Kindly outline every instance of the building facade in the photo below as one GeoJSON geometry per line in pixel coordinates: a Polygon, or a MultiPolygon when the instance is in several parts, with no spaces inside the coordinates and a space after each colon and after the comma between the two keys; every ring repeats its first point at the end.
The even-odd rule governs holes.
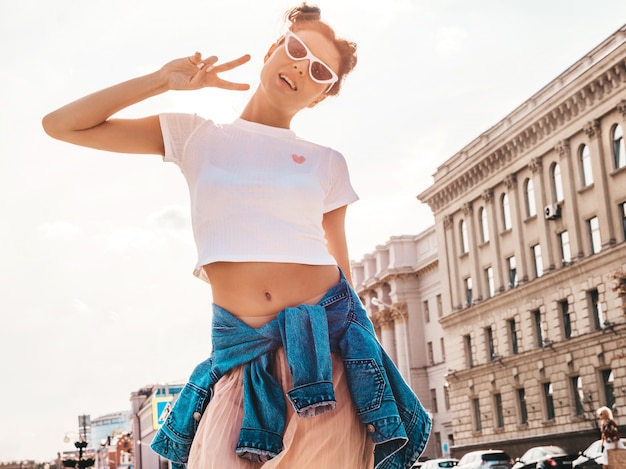
{"type": "Polygon", "coordinates": [[[352,271],[355,288],[373,323],[378,338],[387,354],[393,359],[402,375],[418,396],[433,418],[433,430],[424,457],[432,458],[449,455],[453,440],[452,422],[446,377],[446,346],[442,329],[439,320],[443,315],[441,284],[438,266],[436,232],[433,227],[418,235],[394,237],[358,262],[352,263],[352,271]]]}
{"type": "Polygon", "coordinates": [[[131,407],[133,462],[134,469],[168,469],[172,464],[153,451],[150,446],[155,435],[183,389],[184,383],[149,385],[131,393],[130,401],[131,407]]]}
{"type": "Polygon", "coordinates": [[[437,169],[433,185],[417,197],[430,206],[434,214],[443,307],[441,322],[448,351],[446,359],[455,456],[476,448],[500,447],[516,457],[529,447],[544,444],[558,444],[575,451],[599,437],[594,410],[604,405],[614,408],[619,424],[626,425],[626,325],[624,288],[626,265],[626,155],[623,136],[626,125],[626,25],[437,169]]]}

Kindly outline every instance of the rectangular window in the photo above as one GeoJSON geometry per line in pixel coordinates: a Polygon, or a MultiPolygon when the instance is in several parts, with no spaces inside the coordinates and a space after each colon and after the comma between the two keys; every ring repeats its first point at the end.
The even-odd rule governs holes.
{"type": "Polygon", "coordinates": [[[582,382],[582,378],[579,376],[575,376],[571,377],[571,381],[572,392],[574,404],[574,411],[576,416],[584,416],[584,392],[582,382]]]}
{"type": "Polygon", "coordinates": [[[534,264],[535,278],[540,278],[543,274],[543,264],[542,259],[541,246],[538,244],[531,247],[534,264]]]}
{"type": "Polygon", "coordinates": [[[567,300],[562,300],[558,302],[558,309],[560,310],[561,322],[562,320],[563,338],[567,339],[571,338],[572,334],[571,323],[571,319],[569,309],[569,305],[567,300]]]}
{"type": "Polygon", "coordinates": [[[594,254],[601,252],[601,239],[600,232],[599,221],[597,217],[593,217],[587,221],[588,228],[591,244],[591,253],[594,254]]]}
{"type": "Polygon", "coordinates": [[[518,354],[519,352],[518,340],[518,336],[516,328],[516,324],[515,319],[508,320],[509,333],[510,337],[511,349],[512,354],[518,354]]]}
{"type": "Polygon", "coordinates": [[[450,410],[450,402],[449,387],[446,382],[446,385],[444,385],[444,402],[446,411],[450,410]]]}
{"type": "Polygon", "coordinates": [[[472,281],[471,277],[468,277],[464,279],[464,280],[466,299],[466,306],[469,307],[472,305],[473,298],[472,297],[472,281]]]}
{"type": "Polygon", "coordinates": [[[554,420],[555,416],[554,402],[553,393],[553,388],[552,383],[548,382],[549,383],[543,383],[543,387],[545,410],[545,414],[546,420],[554,420]]]}
{"type": "Polygon", "coordinates": [[[604,322],[603,314],[601,308],[599,300],[599,294],[597,289],[594,289],[587,292],[587,297],[589,310],[592,316],[594,329],[599,330],[603,328],[604,322]]]}
{"type": "Polygon", "coordinates": [[[541,312],[538,310],[536,310],[531,313],[532,315],[537,347],[544,347],[544,331],[542,322],[541,317],[541,312]]]}
{"type": "Polygon", "coordinates": [[[485,271],[486,282],[488,287],[487,297],[492,298],[495,294],[494,272],[492,267],[488,267],[485,271]]]}
{"type": "Polygon", "coordinates": [[[496,428],[504,428],[504,419],[502,401],[502,397],[500,393],[494,394],[495,423],[496,428]]]}
{"type": "Polygon", "coordinates": [[[428,355],[429,365],[433,365],[435,363],[434,360],[433,343],[431,342],[427,342],[427,351],[428,355]]]}
{"type": "Polygon", "coordinates": [[[623,239],[626,240],[626,202],[619,204],[619,210],[622,228],[622,231],[623,239]]]}
{"type": "Polygon", "coordinates": [[[606,369],[601,371],[603,383],[604,395],[605,401],[605,405],[609,408],[613,408],[615,404],[614,383],[614,377],[612,369],[606,369]]]}
{"type": "Polygon", "coordinates": [[[437,311],[438,317],[442,317],[443,313],[442,298],[441,294],[438,294],[436,298],[437,304],[437,311]]]}
{"type": "Polygon", "coordinates": [[[442,360],[443,361],[445,362],[446,358],[445,347],[445,342],[443,337],[441,337],[440,340],[440,344],[442,360]]]}
{"type": "Polygon", "coordinates": [[[438,409],[437,396],[436,389],[432,389],[430,390],[431,396],[432,410],[434,413],[438,413],[438,409]]]}
{"type": "Polygon", "coordinates": [[[488,360],[493,361],[496,357],[496,353],[493,334],[493,331],[491,327],[484,328],[485,336],[485,344],[486,342],[488,360]]]}
{"type": "Polygon", "coordinates": [[[512,256],[507,259],[509,278],[509,287],[512,288],[517,287],[518,284],[516,266],[516,261],[514,256],[512,256]]]}
{"type": "Polygon", "coordinates": [[[466,366],[469,368],[473,367],[474,365],[472,350],[472,345],[471,336],[469,335],[465,335],[464,338],[464,345],[466,361],[466,366]]]}
{"type": "Polygon", "coordinates": [[[480,403],[478,398],[474,398],[473,400],[472,398],[472,405],[474,416],[474,430],[477,431],[482,431],[482,425],[480,409],[480,403]]]}
{"type": "Polygon", "coordinates": [[[562,262],[563,265],[568,265],[571,261],[571,253],[570,246],[569,235],[567,231],[563,231],[558,235],[562,262]]]}
{"type": "Polygon", "coordinates": [[[519,413],[519,424],[528,424],[528,416],[526,400],[525,392],[525,388],[517,388],[517,397],[519,413]]]}

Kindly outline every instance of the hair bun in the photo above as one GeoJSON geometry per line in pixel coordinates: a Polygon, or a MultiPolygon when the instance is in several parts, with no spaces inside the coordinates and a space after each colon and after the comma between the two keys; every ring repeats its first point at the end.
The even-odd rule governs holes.
{"type": "Polygon", "coordinates": [[[293,8],[286,13],[286,19],[292,23],[303,21],[320,21],[321,17],[321,11],[319,7],[306,4],[304,1],[301,6],[293,8]]]}

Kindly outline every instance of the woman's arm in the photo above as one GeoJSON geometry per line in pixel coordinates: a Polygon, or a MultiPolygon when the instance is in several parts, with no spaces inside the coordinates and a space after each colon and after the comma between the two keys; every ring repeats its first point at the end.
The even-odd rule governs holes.
{"type": "Polygon", "coordinates": [[[109,119],[117,112],[141,101],[169,90],[193,90],[211,86],[233,90],[247,90],[249,85],[230,82],[220,79],[217,74],[234,68],[248,61],[250,57],[246,54],[238,59],[216,66],[217,58],[212,56],[202,61],[200,54],[196,52],[195,56],[178,59],[168,63],[158,71],[144,76],[132,79],[86,96],[54,111],[44,117],[42,123],[44,129],[51,137],[74,144],[109,151],[129,153],[164,154],[164,146],[158,116],[154,116],[138,119],[109,119]]]}
{"type": "Polygon", "coordinates": [[[324,214],[322,223],[329,253],[334,257],[337,263],[342,270],[348,282],[352,285],[351,270],[346,237],[345,232],[345,219],[347,206],[343,206],[339,208],[324,214]]]}

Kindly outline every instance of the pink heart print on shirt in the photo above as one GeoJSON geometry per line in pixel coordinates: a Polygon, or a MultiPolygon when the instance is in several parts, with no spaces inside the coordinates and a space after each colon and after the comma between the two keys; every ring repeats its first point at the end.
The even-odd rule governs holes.
{"type": "Polygon", "coordinates": [[[306,161],[306,157],[301,155],[293,154],[291,155],[293,161],[297,164],[302,164],[306,161]]]}

